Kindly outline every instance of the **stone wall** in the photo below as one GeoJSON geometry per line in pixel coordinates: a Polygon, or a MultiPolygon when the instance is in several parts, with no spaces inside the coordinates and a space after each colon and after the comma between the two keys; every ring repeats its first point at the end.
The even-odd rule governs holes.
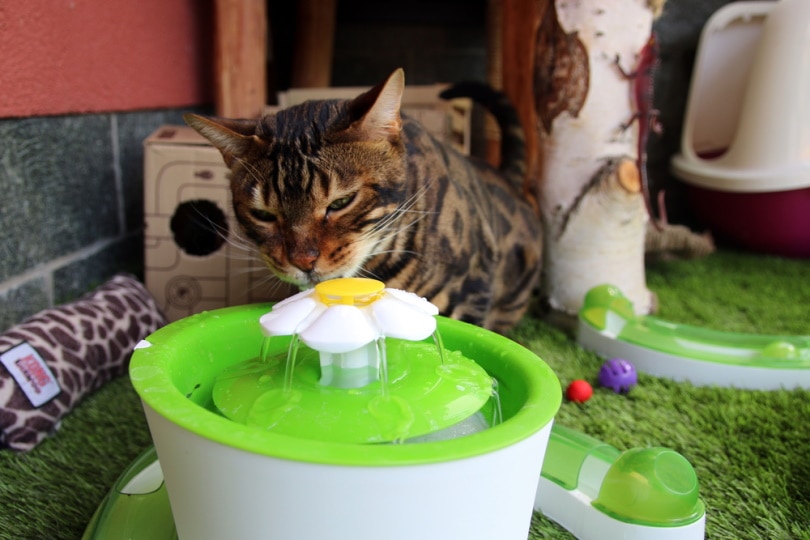
{"type": "Polygon", "coordinates": [[[42,309],[67,301],[100,284],[116,272],[125,271],[141,274],[143,270],[143,139],[161,124],[182,122],[180,109],[142,112],[11,119],[0,120],[0,290],[0,330],[42,309]]]}

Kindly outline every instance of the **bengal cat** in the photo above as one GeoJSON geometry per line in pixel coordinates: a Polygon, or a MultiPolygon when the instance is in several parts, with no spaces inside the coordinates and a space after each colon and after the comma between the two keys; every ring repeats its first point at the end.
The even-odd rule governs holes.
{"type": "Polygon", "coordinates": [[[443,97],[471,96],[495,114],[502,131],[502,164],[499,170],[479,160],[469,159],[431,136],[419,124],[400,112],[405,74],[400,68],[380,84],[352,100],[310,101],[255,120],[234,120],[186,115],[185,120],[219,149],[232,173],[230,179],[235,216],[249,239],[257,246],[266,265],[281,279],[306,289],[323,280],[341,277],[374,277],[389,286],[414,292],[437,304],[442,314],[503,332],[515,324],[523,314],[539,276],[542,249],[540,220],[523,189],[525,170],[524,135],[513,109],[502,95],[483,85],[459,85],[445,92],[443,97]]]}

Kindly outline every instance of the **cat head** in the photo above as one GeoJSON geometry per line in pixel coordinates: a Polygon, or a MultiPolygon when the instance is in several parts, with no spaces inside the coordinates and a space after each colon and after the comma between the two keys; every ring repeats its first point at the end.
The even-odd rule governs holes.
{"type": "Polygon", "coordinates": [[[267,266],[280,278],[304,288],[327,279],[357,275],[366,261],[384,249],[405,193],[406,181],[405,149],[400,136],[402,124],[399,110],[404,84],[404,72],[399,68],[383,82],[352,100],[310,101],[255,120],[232,120],[187,114],[184,119],[219,150],[231,172],[230,183],[235,214],[244,232],[256,245],[267,266]]]}

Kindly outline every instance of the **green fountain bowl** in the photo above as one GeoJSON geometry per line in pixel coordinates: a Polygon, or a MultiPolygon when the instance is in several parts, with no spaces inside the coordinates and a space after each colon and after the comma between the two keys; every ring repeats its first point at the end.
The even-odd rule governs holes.
{"type": "MultiPolygon", "coordinates": [[[[485,454],[513,445],[533,435],[551,423],[561,403],[560,383],[551,369],[535,354],[503,336],[459,321],[438,317],[438,327],[445,349],[459,352],[479,365],[498,381],[503,423],[483,431],[455,439],[414,444],[358,444],[330,441],[317,441],[278,433],[235,422],[217,413],[212,405],[212,392],[216,378],[225,370],[256,357],[261,349],[263,337],[257,320],[271,309],[270,303],[217,310],[191,316],[168,325],[149,336],[133,354],[130,366],[132,384],[144,403],[174,425],[212,441],[251,453],[304,462],[339,465],[384,466],[442,462],[485,454]]],[[[278,354],[283,353],[284,342],[280,340],[278,354]]]]}

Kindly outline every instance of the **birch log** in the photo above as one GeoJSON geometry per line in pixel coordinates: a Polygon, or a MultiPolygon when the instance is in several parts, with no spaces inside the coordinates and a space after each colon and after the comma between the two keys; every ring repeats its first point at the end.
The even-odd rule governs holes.
{"type": "Polygon", "coordinates": [[[544,230],[543,298],[554,311],[572,315],[580,308],[585,294],[591,287],[604,283],[617,285],[633,303],[638,314],[650,313],[654,303],[652,293],[647,289],[644,264],[645,229],[648,219],[643,198],[637,160],[638,122],[627,128],[636,108],[631,96],[631,84],[616,64],[617,57],[624,71],[633,71],[639,53],[650,37],[654,13],[645,0],[551,0],[542,18],[537,35],[535,65],[535,101],[541,165],[539,191],[544,230]]]}

